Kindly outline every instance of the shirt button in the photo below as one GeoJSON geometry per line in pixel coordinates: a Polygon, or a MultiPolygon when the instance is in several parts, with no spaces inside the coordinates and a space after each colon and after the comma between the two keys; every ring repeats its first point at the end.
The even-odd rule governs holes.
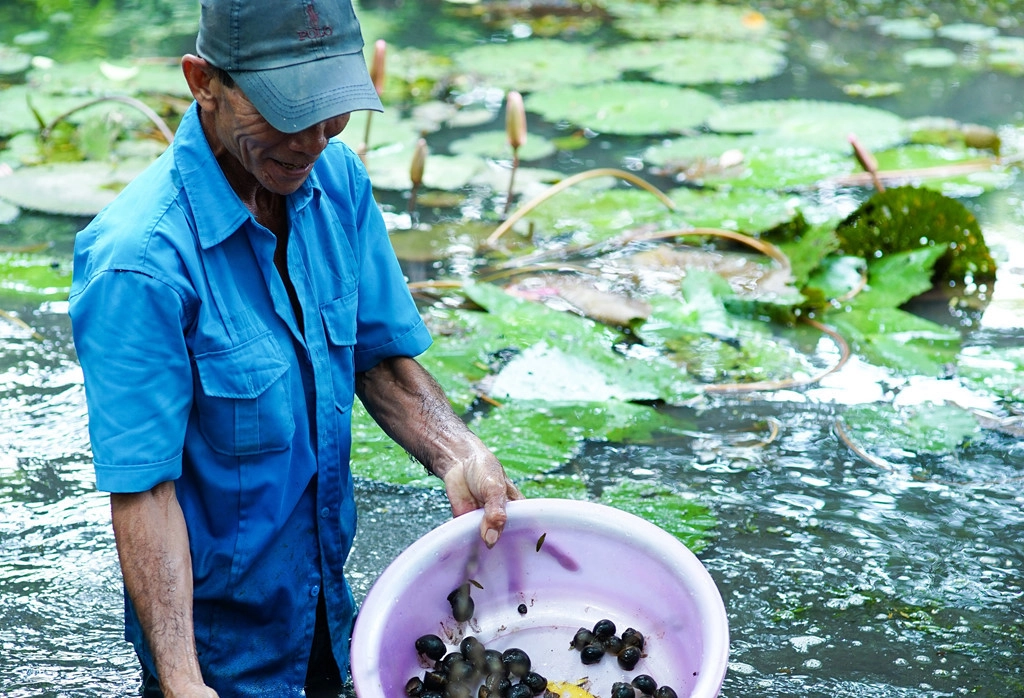
{"type": "Polygon", "coordinates": [[[310,592],[310,596],[313,597],[317,597],[319,594],[320,589],[318,585],[315,585],[311,587],[310,592]]]}
{"type": "Polygon", "coordinates": [[[329,515],[330,511],[331,510],[327,507],[323,507],[320,512],[321,518],[325,518],[329,515]]]}

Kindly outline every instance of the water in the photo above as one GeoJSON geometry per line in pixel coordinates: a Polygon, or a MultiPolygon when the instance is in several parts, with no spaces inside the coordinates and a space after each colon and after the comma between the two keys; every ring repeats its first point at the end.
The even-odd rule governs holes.
{"type": "MultiPolygon", "coordinates": [[[[716,540],[701,556],[723,593],[732,633],[731,665],[722,693],[726,698],[773,696],[1024,696],[1024,436],[988,430],[970,446],[923,464],[938,476],[922,482],[908,469],[889,470],[859,457],[838,437],[836,407],[891,395],[951,397],[957,387],[947,382],[904,383],[854,361],[813,389],[754,396],[720,396],[677,413],[695,426],[687,437],[647,446],[590,444],[565,469],[584,473],[595,488],[627,472],[635,478],[680,482],[703,497],[720,521],[716,540]]],[[[106,496],[94,491],[81,373],[74,354],[65,302],[36,303],[4,297],[0,307],[26,321],[39,335],[0,319],[0,674],[0,694],[13,697],[134,695],[138,688],[137,662],[121,635],[121,585],[106,496]]],[[[968,346],[1019,346],[1024,340],[1024,184],[1013,188],[967,202],[979,217],[990,244],[1002,254],[1000,276],[984,309],[958,318],[942,300],[920,306],[920,310],[949,324],[961,323],[968,346]]],[[[358,485],[361,527],[348,568],[356,596],[361,598],[393,556],[450,515],[441,493],[413,491],[362,481],[358,485]]],[[[908,116],[933,113],[995,126],[1020,121],[1021,78],[983,73],[973,80],[947,84],[935,79],[881,105],[908,116]]],[[[11,246],[46,241],[65,257],[84,220],[24,215],[12,226],[0,226],[0,243],[11,246]]],[[[796,60],[785,76],[735,92],[734,99],[792,96],[838,99],[835,85],[796,60]]],[[[871,35],[865,29],[805,18],[799,25],[807,45],[817,41],[847,53],[857,51],[871,35]]],[[[132,11],[166,12],[176,3],[125,3],[132,11]]],[[[590,166],[603,155],[594,147],[574,165],[590,166]]],[[[21,7],[20,22],[39,21],[21,7]]]]}

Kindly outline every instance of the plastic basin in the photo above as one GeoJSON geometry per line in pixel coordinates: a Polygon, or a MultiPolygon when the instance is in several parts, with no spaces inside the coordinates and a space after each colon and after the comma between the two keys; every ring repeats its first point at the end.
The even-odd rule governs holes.
{"type": "Polygon", "coordinates": [[[366,595],[355,623],[351,650],[354,687],[359,698],[402,698],[407,680],[423,674],[431,663],[419,657],[413,645],[422,634],[438,634],[454,651],[465,635],[475,636],[488,647],[502,651],[517,646],[531,657],[533,669],[552,682],[588,680],[587,689],[596,696],[609,696],[612,684],[644,673],[673,688],[681,698],[710,698],[719,694],[727,666],[729,641],[726,611],[715,583],[696,556],[675,537],[639,517],[604,505],[564,499],[532,499],[509,503],[507,528],[493,550],[479,543],[480,510],[448,521],[417,540],[387,567],[366,595]],[[631,626],[646,636],[645,655],[631,672],[621,668],[612,655],[593,665],[583,665],[580,653],[569,646],[579,627],[590,628],[604,617],[615,622],[618,634],[631,626]],[[468,622],[456,623],[447,596],[467,579],[467,563],[475,612],[468,622]]]}

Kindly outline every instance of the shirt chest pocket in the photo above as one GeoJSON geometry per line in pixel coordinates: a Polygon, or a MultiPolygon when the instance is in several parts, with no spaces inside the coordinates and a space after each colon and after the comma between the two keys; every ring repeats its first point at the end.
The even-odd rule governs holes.
{"type": "Polygon", "coordinates": [[[289,365],[273,335],[268,331],[238,345],[222,350],[195,355],[195,388],[194,395],[200,431],[213,450],[226,455],[245,456],[284,450],[290,447],[295,431],[295,423],[292,408],[289,365]]]}
{"type": "Polygon", "coordinates": [[[356,341],[357,294],[353,292],[343,297],[324,304],[320,308],[328,345],[329,356],[336,406],[343,413],[351,408],[354,398],[354,352],[356,341]]]}

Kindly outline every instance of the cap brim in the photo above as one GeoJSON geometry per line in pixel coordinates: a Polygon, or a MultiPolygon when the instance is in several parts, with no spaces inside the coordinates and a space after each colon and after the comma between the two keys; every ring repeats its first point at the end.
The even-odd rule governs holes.
{"type": "Polygon", "coordinates": [[[383,111],[383,106],[369,76],[362,52],[349,53],[278,68],[255,71],[230,71],[231,76],[267,122],[276,129],[285,133],[296,133],[322,121],[353,111],[366,110],[383,111]]]}

